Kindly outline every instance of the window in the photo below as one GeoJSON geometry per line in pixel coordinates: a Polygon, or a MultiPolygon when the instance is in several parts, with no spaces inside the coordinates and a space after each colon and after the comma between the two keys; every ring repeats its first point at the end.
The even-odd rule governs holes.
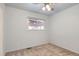
{"type": "Polygon", "coordinates": [[[38,18],[33,17],[29,17],[28,20],[28,29],[31,30],[44,30],[44,20],[42,20],[38,18]]]}

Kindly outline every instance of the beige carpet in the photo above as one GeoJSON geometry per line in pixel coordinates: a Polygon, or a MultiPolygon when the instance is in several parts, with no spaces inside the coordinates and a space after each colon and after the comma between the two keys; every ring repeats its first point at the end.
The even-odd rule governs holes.
{"type": "Polygon", "coordinates": [[[49,44],[43,44],[45,45],[36,46],[38,47],[33,47],[30,49],[24,49],[11,52],[7,52],[6,55],[7,56],[79,56],[79,54],[75,53],[65,49],[59,47],[55,45],[49,44]]]}

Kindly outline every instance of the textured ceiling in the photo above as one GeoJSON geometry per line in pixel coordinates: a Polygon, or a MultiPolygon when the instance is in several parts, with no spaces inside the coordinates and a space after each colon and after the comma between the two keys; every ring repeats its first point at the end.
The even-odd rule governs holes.
{"type": "MultiPolygon", "coordinates": [[[[54,10],[52,11],[42,11],[43,4],[41,3],[6,3],[7,6],[15,7],[18,8],[30,11],[39,13],[50,16],[51,15],[52,15],[63,10],[67,8],[69,8],[77,4],[78,3],[54,3],[54,10]]],[[[53,7],[53,6],[52,5],[52,7],[53,7]]]]}

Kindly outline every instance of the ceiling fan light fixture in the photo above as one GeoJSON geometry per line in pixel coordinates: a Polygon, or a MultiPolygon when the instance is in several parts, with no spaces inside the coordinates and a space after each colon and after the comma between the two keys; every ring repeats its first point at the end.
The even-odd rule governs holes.
{"type": "Polygon", "coordinates": [[[50,8],[50,5],[47,4],[46,7],[47,9],[50,8]]]}
{"type": "Polygon", "coordinates": [[[44,12],[46,8],[44,7],[42,9],[44,12]]]}
{"type": "Polygon", "coordinates": [[[46,9],[49,11],[51,11],[51,8],[46,9]]]}
{"type": "Polygon", "coordinates": [[[47,4],[46,7],[47,10],[50,11],[51,11],[51,8],[49,4],[47,4]]]}
{"type": "Polygon", "coordinates": [[[47,10],[48,11],[52,11],[53,9],[52,8],[52,4],[50,3],[44,3],[44,5],[42,9],[43,11],[47,10]]]}

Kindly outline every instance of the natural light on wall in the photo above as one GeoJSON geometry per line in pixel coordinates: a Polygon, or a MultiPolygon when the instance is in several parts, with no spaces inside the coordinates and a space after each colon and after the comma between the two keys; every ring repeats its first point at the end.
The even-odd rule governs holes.
{"type": "Polygon", "coordinates": [[[28,25],[28,29],[31,30],[44,30],[45,29],[44,20],[37,18],[33,17],[29,17],[27,21],[28,25]]]}

